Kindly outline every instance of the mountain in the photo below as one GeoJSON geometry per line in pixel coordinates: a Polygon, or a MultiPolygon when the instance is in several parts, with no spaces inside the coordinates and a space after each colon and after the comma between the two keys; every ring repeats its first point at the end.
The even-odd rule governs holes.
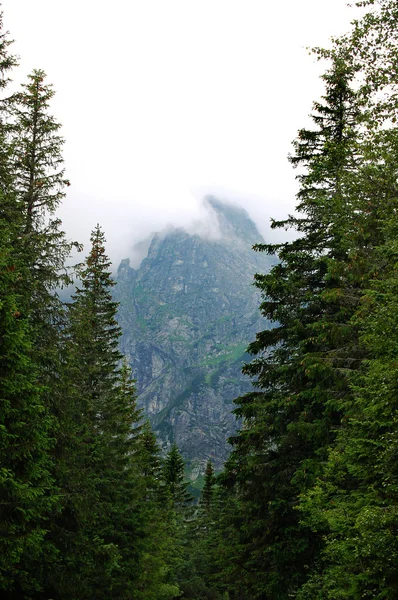
{"type": "Polygon", "coordinates": [[[251,382],[241,374],[241,369],[248,356],[245,351],[257,332],[269,326],[259,313],[260,297],[253,285],[253,273],[268,271],[274,262],[272,258],[252,250],[252,244],[264,241],[244,208],[224,203],[211,197],[205,200],[212,224],[199,235],[180,229],[170,229],[154,235],[146,257],[137,270],[131,267],[128,259],[122,260],[117,273],[116,299],[120,302],[119,321],[123,331],[121,347],[131,366],[137,383],[140,404],[148,415],[165,449],[176,441],[194,476],[202,471],[207,458],[211,458],[217,468],[221,467],[229,452],[228,438],[236,429],[236,421],[231,412],[235,398],[251,389],[251,382]]]}

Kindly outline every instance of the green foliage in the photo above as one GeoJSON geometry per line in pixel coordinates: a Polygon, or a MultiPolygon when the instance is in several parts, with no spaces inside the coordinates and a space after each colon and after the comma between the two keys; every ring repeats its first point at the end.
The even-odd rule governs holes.
{"type": "MultiPolygon", "coordinates": [[[[51,476],[52,460],[51,451],[53,446],[52,433],[53,422],[45,401],[45,388],[40,381],[40,366],[34,358],[35,333],[32,326],[31,291],[26,284],[32,265],[29,257],[20,252],[20,229],[23,219],[15,187],[15,181],[12,170],[13,152],[9,137],[9,127],[5,119],[5,109],[10,107],[10,100],[3,100],[1,108],[0,135],[1,144],[0,159],[0,589],[2,597],[9,594],[30,595],[42,588],[43,580],[44,562],[53,560],[53,549],[45,539],[49,516],[58,496],[51,476]]],[[[6,88],[8,70],[15,65],[15,59],[8,54],[9,41],[3,31],[0,35],[0,89],[6,88]]]]}
{"type": "Polygon", "coordinates": [[[163,478],[167,489],[170,495],[173,504],[176,510],[182,510],[187,509],[192,500],[192,498],[188,492],[187,489],[189,482],[185,480],[185,464],[176,444],[173,444],[165,459],[163,467],[163,478]]]}
{"type": "Polygon", "coordinates": [[[397,582],[396,564],[398,551],[397,536],[397,422],[395,412],[397,385],[397,321],[398,315],[397,292],[397,226],[395,219],[385,222],[385,243],[376,250],[376,259],[384,263],[384,268],[371,282],[363,297],[356,319],[361,333],[361,341],[369,354],[352,385],[355,395],[353,404],[347,408],[345,425],[338,434],[335,446],[330,451],[324,475],[302,501],[302,513],[313,528],[321,525],[327,529],[326,546],[322,555],[322,570],[315,574],[302,592],[302,598],[318,597],[313,590],[321,590],[323,598],[395,598],[397,582]]]}
{"type": "Polygon", "coordinates": [[[396,221],[397,175],[396,128],[396,3],[381,1],[379,8],[354,24],[353,33],[336,41],[331,51],[316,49],[317,55],[331,64],[324,77],[326,91],[322,103],[315,103],[314,130],[300,130],[290,162],[305,168],[299,175],[298,214],[272,226],[293,227],[301,234],[295,241],[272,246],[259,246],[257,250],[277,251],[281,262],[267,275],[257,275],[257,283],[264,295],[263,314],[275,322],[274,330],[259,333],[249,349],[257,356],[245,369],[255,380],[256,391],[237,400],[236,414],[244,420],[242,431],[232,439],[233,451],[222,477],[225,493],[220,514],[219,543],[219,581],[236,598],[396,598],[396,431],[393,399],[396,395],[396,221]]]}
{"type": "Polygon", "coordinates": [[[24,90],[13,95],[8,104],[10,141],[13,155],[10,167],[13,181],[13,190],[20,215],[19,250],[24,261],[29,263],[31,268],[27,273],[22,285],[30,287],[29,306],[34,317],[34,323],[38,328],[51,319],[55,320],[59,308],[54,291],[59,287],[70,282],[65,266],[65,262],[75,244],[67,242],[63,233],[60,229],[61,222],[54,214],[65,195],[64,189],[70,185],[64,174],[62,153],[63,139],[58,133],[61,126],[48,114],[49,104],[54,94],[52,86],[45,83],[45,72],[36,69],[29,77],[28,83],[22,86],[24,90]]]}
{"type": "Polygon", "coordinates": [[[351,171],[357,163],[356,97],[350,86],[354,70],[338,55],[332,55],[332,64],[324,76],[326,90],[322,103],[315,103],[313,118],[315,129],[299,131],[291,163],[306,168],[299,177],[301,187],[298,195],[300,216],[272,225],[276,227],[293,227],[301,234],[296,240],[275,246],[258,246],[258,250],[278,253],[281,262],[267,275],[256,275],[256,283],[263,293],[262,314],[276,324],[272,330],[260,332],[248,349],[257,356],[244,370],[254,378],[257,390],[237,400],[236,414],[245,421],[241,432],[231,440],[234,447],[223,477],[224,486],[237,498],[229,504],[234,507],[235,515],[228,510],[224,515],[226,532],[231,548],[226,547],[224,573],[230,589],[244,596],[261,599],[266,594],[273,598],[284,598],[303,583],[322,542],[320,535],[301,523],[297,509],[300,494],[311,486],[320,470],[328,447],[334,436],[333,429],[338,424],[342,400],[348,393],[348,381],[345,373],[357,358],[355,328],[347,323],[359,301],[347,267],[351,250],[347,236],[352,206],[349,183],[351,171]],[[345,292],[348,285],[354,289],[348,302],[345,292]]]}
{"type": "MultiPolygon", "coordinates": [[[[279,256],[279,262],[268,275],[256,275],[256,284],[263,294],[261,312],[275,327],[259,333],[248,349],[254,359],[244,368],[254,381],[254,390],[237,400],[235,412],[244,425],[232,439],[233,450],[222,475],[215,477],[211,461],[207,463],[201,497],[196,507],[187,489],[183,461],[176,444],[162,461],[155,436],[137,407],[134,382],[119,349],[120,328],[116,320],[117,303],[112,300],[113,281],[103,233],[98,225],[92,234],[90,252],[80,271],[80,283],[66,314],[54,290],[70,280],[64,263],[73,245],[66,241],[55,212],[69,183],[63,173],[59,125],[47,112],[53,92],[42,71],[34,71],[22,91],[2,103],[0,125],[0,589],[5,600],[55,597],[60,600],[167,600],[177,598],[204,600],[282,599],[322,600],[375,598],[385,600],[397,598],[398,576],[398,426],[396,410],[398,371],[398,205],[398,142],[396,114],[398,12],[393,0],[379,0],[376,8],[354,23],[351,33],[335,41],[332,50],[315,49],[315,54],[329,65],[324,75],[325,95],[314,105],[313,128],[299,130],[290,162],[300,168],[297,214],[272,226],[293,229],[300,234],[292,241],[255,248],[279,256]]],[[[0,89],[6,88],[8,70],[16,63],[8,53],[9,40],[0,33],[0,89]]],[[[240,357],[244,349],[224,343],[214,348],[219,355],[208,359],[207,367],[240,357]]],[[[210,381],[203,372],[193,380],[192,389],[210,381]]]]}
{"type": "MultiPolygon", "coordinates": [[[[117,304],[112,300],[111,290],[114,285],[104,247],[104,236],[99,227],[92,234],[92,250],[80,272],[81,284],[66,315],[56,289],[70,282],[66,261],[74,244],[66,241],[56,211],[70,182],[64,176],[60,125],[47,113],[54,91],[45,82],[45,73],[39,70],[32,73],[22,91],[1,102],[0,139],[0,524],[0,592],[5,599],[44,597],[55,597],[61,600],[100,598],[169,600],[180,593],[172,571],[176,562],[174,513],[170,500],[166,501],[158,447],[149,426],[141,423],[141,411],[137,408],[134,382],[118,348],[120,329],[116,321],[117,304]]],[[[5,88],[7,71],[16,61],[6,53],[10,42],[0,33],[0,87],[5,88]]]]}
{"type": "Polygon", "coordinates": [[[118,348],[120,329],[115,320],[117,305],[112,299],[111,290],[114,284],[109,269],[110,264],[105,252],[105,238],[98,225],[91,236],[92,248],[81,271],[81,287],[77,289],[69,310],[69,324],[66,330],[68,351],[65,373],[67,408],[62,423],[62,434],[59,438],[57,472],[63,493],[64,505],[53,531],[60,555],[59,565],[51,579],[55,594],[64,598],[91,597],[93,589],[97,598],[117,598],[146,597],[137,591],[143,586],[150,597],[171,598],[176,590],[168,581],[165,544],[169,541],[167,531],[168,513],[161,510],[156,471],[156,445],[147,426],[142,430],[141,411],[137,409],[134,383],[118,348]]]}
{"type": "Polygon", "coordinates": [[[0,248],[0,445],[0,590],[20,589],[27,591],[41,588],[40,573],[43,566],[41,562],[47,550],[44,541],[49,513],[54,501],[53,483],[50,474],[51,462],[50,451],[53,444],[50,435],[52,423],[43,401],[43,388],[38,382],[37,368],[31,359],[32,335],[26,316],[22,316],[22,300],[15,290],[21,273],[16,266],[12,254],[4,244],[4,229],[0,226],[1,233],[0,248]]]}
{"type": "Polygon", "coordinates": [[[211,460],[207,461],[204,479],[204,483],[201,495],[200,502],[200,506],[203,511],[209,513],[211,509],[213,502],[213,498],[215,482],[215,476],[214,471],[211,460]]]}
{"type": "Polygon", "coordinates": [[[214,579],[217,568],[217,558],[220,545],[216,533],[216,525],[218,517],[219,505],[217,497],[217,485],[211,461],[207,461],[203,487],[201,496],[194,512],[182,530],[184,535],[182,539],[182,562],[178,571],[178,580],[182,594],[178,597],[194,600],[220,600],[225,597],[214,579]]]}

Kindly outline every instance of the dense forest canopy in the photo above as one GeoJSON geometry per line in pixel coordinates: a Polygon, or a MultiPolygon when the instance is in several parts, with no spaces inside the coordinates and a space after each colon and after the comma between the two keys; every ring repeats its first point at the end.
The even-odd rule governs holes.
{"type": "Polygon", "coordinates": [[[33,72],[21,91],[7,96],[8,77],[16,64],[7,34],[0,34],[0,219],[0,592],[6,600],[58,599],[166,600],[173,598],[244,600],[397,598],[398,580],[398,425],[397,418],[398,346],[398,131],[397,127],[398,1],[390,0],[357,2],[368,10],[347,35],[333,40],[331,48],[312,50],[325,67],[323,96],[313,104],[311,126],[299,130],[289,160],[298,170],[297,213],[272,225],[299,233],[292,241],[256,245],[254,251],[278,255],[278,262],[268,274],[257,273],[255,282],[262,294],[261,312],[275,327],[259,332],[248,348],[253,358],[244,370],[253,380],[253,391],[237,399],[235,413],[243,422],[241,429],[231,440],[232,451],[223,471],[216,476],[211,462],[207,464],[201,498],[196,505],[188,493],[183,460],[176,445],[162,458],[153,432],[136,404],[134,381],[119,348],[120,331],[104,234],[99,224],[93,229],[89,254],[73,271],[65,266],[75,243],[66,239],[56,212],[70,183],[64,175],[60,126],[49,113],[53,91],[41,69],[33,72]],[[69,304],[62,303],[57,291],[75,278],[80,282],[69,304]]]}

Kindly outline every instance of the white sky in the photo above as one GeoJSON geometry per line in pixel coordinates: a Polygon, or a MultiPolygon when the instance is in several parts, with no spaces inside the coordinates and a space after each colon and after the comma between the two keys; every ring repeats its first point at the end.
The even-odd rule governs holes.
{"type": "Polygon", "coordinates": [[[176,0],[2,0],[5,27],[15,41],[12,51],[20,56],[20,65],[12,77],[19,84],[33,68],[44,68],[57,93],[51,111],[63,125],[67,175],[72,183],[61,213],[68,235],[86,243],[90,231],[98,221],[104,226],[111,256],[115,262],[130,254],[134,243],[167,223],[184,224],[200,215],[198,199],[206,193],[216,192],[220,197],[238,199],[255,219],[262,233],[267,236],[268,216],[280,217],[293,210],[296,188],[295,173],[287,161],[291,141],[299,128],[307,124],[312,101],[318,98],[321,88],[318,76],[323,70],[304,48],[314,45],[328,45],[329,36],[346,32],[355,12],[345,6],[345,0],[176,0]]]}

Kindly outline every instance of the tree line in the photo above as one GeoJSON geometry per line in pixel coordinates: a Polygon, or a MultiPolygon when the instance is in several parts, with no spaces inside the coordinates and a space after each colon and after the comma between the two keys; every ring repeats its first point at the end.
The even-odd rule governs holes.
{"type": "MultiPolygon", "coordinates": [[[[1,102],[0,150],[0,589],[5,599],[138,599],[255,600],[394,599],[398,597],[398,432],[397,409],[398,355],[398,133],[397,124],[398,60],[398,4],[396,0],[366,0],[355,4],[365,9],[348,34],[332,40],[330,49],[315,48],[312,53],[325,64],[323,97],[313,105],[312,126],[298,131],[289,160],[298,171],[297,212],[272,226],[297,232],[293,241],[255,246],[256,251],[278,255],[279,261],[268,274],[257,274],[255,281],[263,296],[260,311],[275,327],[259,333],[248,348],[254,359],[243,369],[253,379],[253,390],[234,402],[242,427],[231,439],[232,450],[223,472],[216,476],[209,461],[199,504],[194,505],[187,491],[183,461],[175,445],[162,460],[153,433],[137,407],[131,373],[118,348],[119,329],[104,236],[99,225],[92,232],[90,253],[77,270],[78,286],[70,304],[62,304],[56,292],[74,276],[64,265],[76,243],[67,241],[55,213],[69,183],[63,172],[59,126],[47,111],[53,92],[42,71],[34,71],[22,90],[1,102]]],[[[0,36],[0,87],[5,90],[9,71],[15,64],[6,34],[0,36]]]]}
{"type": "Polygon", "coordinates": [[[49,598],[66,599],[167,599],[179,596],[178,575],[182,563],[181,510],[190,502],[182,459],[175,445],[163,460],[154,435],[136,403],[136,393],[130,370],[117,345],[121,332],[116,319],[117,305],[112,298],[113,281],[106,252],[104,234],[98,224],[91,234],[91,249],[83,262],[73,269],[66,267],[73,249],[81,250],[79,244],[67,240],[56,212],[70,183],[64,175],[60,126],[48,111],[53,92],[42,70],[34,70],[19,92],[6,96],[9,71],[17,64],[10,51],[10,41],[2,29],[0,40],[0,87],[4,92],[0,107],[0,519],[0,596],[6,600],[49,598]],[[70,302],[62,303],[58,291],[77,280],[78,284],[70,302]]]}

